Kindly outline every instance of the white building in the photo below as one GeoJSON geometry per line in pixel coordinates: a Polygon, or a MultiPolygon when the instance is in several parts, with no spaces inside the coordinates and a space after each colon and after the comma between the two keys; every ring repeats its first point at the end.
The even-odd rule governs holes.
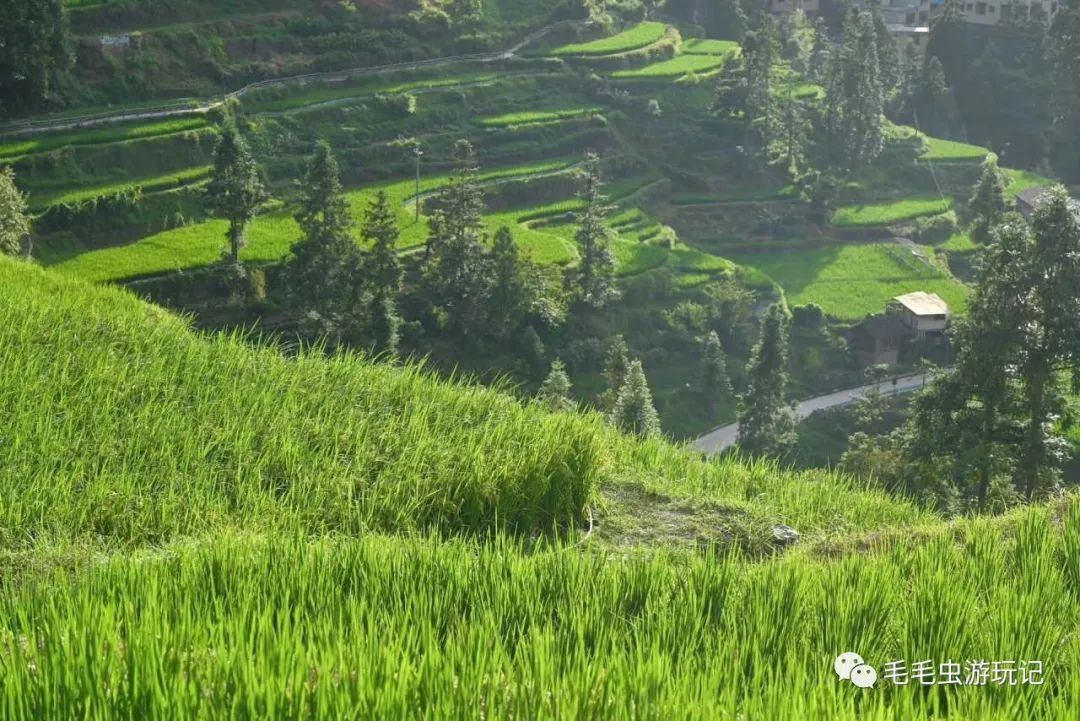
{"type": "Polygon", "coordinates": [[[896,316],[920,338],[928,334],[941,333],[947,329],[950,316],[949,306],[939,295],[922,291],[918,291],[894,298],[890,303],[889,308],[890,313],[896,316]]]}

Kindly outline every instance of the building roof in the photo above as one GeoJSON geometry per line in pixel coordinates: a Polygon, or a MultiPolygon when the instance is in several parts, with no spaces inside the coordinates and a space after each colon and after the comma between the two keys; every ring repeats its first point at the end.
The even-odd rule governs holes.
{"type": "Polygon", "coordinates": [[[950,311],[947,303],[937,294],[918,291],[894,298],[893,300],[898,303],[917,316],[947,315],[950,311]]]}
{"type": "MultiPolygon", "coordinates": [[[[1050,188],[1043,186],[1035,186],[1024,190],[1017,194],[1017,201],[1035,211],[1039,210],[1049,199],[1050,195],[1050,188]]],[[[1080,201],[1070,197],[1068,203],[1079,224],[1080,222],[1080,201]]]]}
{"type": "Polygon", "coordinates": [[[896,315],[875,315],[865,318],[858,328],[867,335],[879,342],[902,337],[908,334],[909,330],[896,315]]]}

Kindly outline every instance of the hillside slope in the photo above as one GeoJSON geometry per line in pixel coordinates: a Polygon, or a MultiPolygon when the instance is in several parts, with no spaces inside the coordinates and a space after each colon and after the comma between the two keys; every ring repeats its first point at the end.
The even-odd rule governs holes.
{"type": "Polygon", "coordinates": [[[1080,694],[1080,508],[1073,498],[999,519],[944,523],[912,506],[828,473],[793,475],[768,464],[710,463],[664,442],[640,443],[608,429],[597,416],[550,415],[499,392],[436,381],[415,368],[397,368],[354,357],[286,356],[235,337],[197,335],[184,321],[114,288],[97,287],[16,261],[0,259],[0,654],[0,706],[6,719],[500,718],[573,719],[1059,719],[1073,717],[1080,694]],[[1042,683],[900,686],[883,675],[886,662],[1015,660],[1017,679],[1042,683]],[[871,690],[836,680],[833,657],[854,649],[880,670],[882,680],[871,690]],[[754,539],[779,519],[799,526],[804,539],[788,552],[764,556],[754,539]],[[573,542],[521,533],[577,525],[594,506],[599,531],[573,542]],[[745,533],[724,551],[676,548],[745,533]],[[708,525],[734,519],[720,534],[708,525]]]}

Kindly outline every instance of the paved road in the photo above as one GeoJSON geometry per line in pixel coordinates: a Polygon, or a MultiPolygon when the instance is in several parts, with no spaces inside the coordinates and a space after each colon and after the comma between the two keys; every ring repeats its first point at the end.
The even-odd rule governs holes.
{"type": "MultiPolygon", "coordinates": [[[[849,405],[863,397],[875,385],[868,385],[862,387],[840,391],[800,402],[796,408],[797,417],[801,420],[817,411],[849,405]]],[[[738,432],[738,424],[731,424],[717,429],[697,439],[694,443],[694,448],[709,455],[722,451],[735,444],[738,432]]],[[[923,387],[926,381],[926,375],[915,375],[886,380],[877,385],[884,394],[893,395],[915,391],[923,387]]]]}

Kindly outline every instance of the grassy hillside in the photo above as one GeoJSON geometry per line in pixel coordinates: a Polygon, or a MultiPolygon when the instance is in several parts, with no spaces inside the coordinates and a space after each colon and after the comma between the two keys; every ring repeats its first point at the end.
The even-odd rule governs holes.
{"type": "Polygon", "coordinates": [[[1080,506],[1072,499],[992,521],[941,522],[915,507],[824,472],[799,475],[731,460],[710,465],[661,441],[642,444],[611,431],[594,416],[550,415],[494,391],[436,382],[414,368],[395,368],[352,357],[285,356],[232,338],[199,336],[182,320],[122,293],[0,258],[0,414],[0,696],[7,719],[424,717],[559,718],[1040,719],[1068,719],[1080,695],[1080,564],[1080,506]],[[854,649],[879,668],[896,659],[1042,661],[1044,685],[962,687],[879,684],[867,691],[836,681],[831,660],[854,649]],[[786,554],[761,557],[767,545],[747,542],[781,519],[803,530],[803,540],[786,554]],[[534,542],[522,533],[550,526],[580,527],[587,507],[595,508],[596,533],[534,542]],[[712,550],[694,550],[713,531],[712,550]]]}

